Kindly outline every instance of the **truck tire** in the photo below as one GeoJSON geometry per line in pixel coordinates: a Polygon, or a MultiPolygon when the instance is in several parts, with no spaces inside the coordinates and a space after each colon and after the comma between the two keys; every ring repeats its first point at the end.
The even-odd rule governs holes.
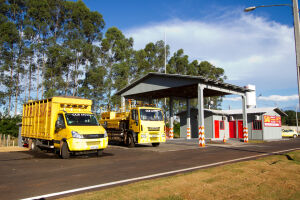
{"type": "Polygon", "coordinates": [[[33,139],[30,139],[29,142],[29,146],[30,150],[31,150],[36,152],[40,150],[40,149],[37,145],[37,140],[33,139]]]}
{"type": "Polygon", "coordinates": [[[294,133],[293,138],[297,138],[297,135],[295,134],[294,133]]]}
{"type": "Polygon", "coordinates": [[[134,141],[134,140],[133,136],[130,132],[127,137],[127,142],[126,140],[127,147],[131,148],[135,146],[134,141]]]}
{"type": "Polygon", "coordinates": [[[28,142],[28,146],[29,150],[32,150],[32,143],[33,143],[32,139],[29,139],[28,142]]]}
{"type": "Polygon", "coordinates": [[[152,143],[153,148],[154,147],[157,147],[161,144],[159,143],[152,143]]]}
{"type": "Polygon", "coordinates": [[[64,142],[61,148],[61,157],[62,159],[66,159],[70,158],[70,151],[69,151],[67,142],[64,142]]]}
{"type": "Polygon", "coordinates": [[[103,149],[99,149],[101,150],[97,150],[97,156],[99,157],[103,155],[103,149]]]}

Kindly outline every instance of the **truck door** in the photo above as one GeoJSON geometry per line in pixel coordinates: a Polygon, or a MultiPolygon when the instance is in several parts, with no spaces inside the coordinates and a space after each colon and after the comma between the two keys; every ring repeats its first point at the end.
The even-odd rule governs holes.
{"type": "Polygon", "coordinates": [[[135,132],[139,132],[139,123],[138,110],[136,109],[132,109],[130,115],[129,129],[134,131],[135,132]]]}
{"type": "Polygon", "coordinates": [[[54,136],[54,140],[59,141],[64,138],[68,139],[67,138],[68,131],[67,133],[67,131],[65,122],[63,114],[58,114],[57,121],[55,123],[55,129],[54,136]],[[56,125],[59,124],[59,126],[56,125]]]}

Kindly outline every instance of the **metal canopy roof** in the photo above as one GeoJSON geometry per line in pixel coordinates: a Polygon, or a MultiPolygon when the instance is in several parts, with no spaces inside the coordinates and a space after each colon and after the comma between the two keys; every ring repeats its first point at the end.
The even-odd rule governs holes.
{"type": "Polygon", "coordinates": [[[245,88],[230,84],[217,81],[199,76],[193,76],[173,74],[155,73],[152,72],[141,78],[117,92],[116,95],[120,95],[126,98],[141,99],[157,99],[169,97],[188,98],[196,98],[198,95],[198,84],[204,85],[204,97],[217,96],[222,96],[232,94],[242,95],[251,90],[245,88]]]}
{"type": "MultiPolygon", "coordinates": [[[[288,116],[284,111],[277,107],[267,107],[265,108],[248,108],[247,110],[247,114],[262,114],[267,113],[271,111],[275,111],[277,113],[281,116],[288,116]]],[[[204,109],[205,112],[208,112],[219,115],[241,115],[242,113],[242,109],[226,110],[218,110],[208,109],[204,109]]],[[[186,113],[187,112],[186,110],[178,113],[175,115],[181,115],[186,113]]],[[[191,108],[191,110],[197,110],[197,108],[191,108]]]]}

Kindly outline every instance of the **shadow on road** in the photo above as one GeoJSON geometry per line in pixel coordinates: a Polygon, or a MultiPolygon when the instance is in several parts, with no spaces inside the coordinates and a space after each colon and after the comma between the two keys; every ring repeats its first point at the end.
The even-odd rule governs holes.
{"type": "MultiPolygon", "coordinates": [[[[10,161],[17,160],[21,160],[40,159],[60,159],[62,160],[59,155],[53,152],[49,152],[49,151],[44,150],[42,151],[37,151],[39,152],[32,151],[28,151],[8,152],[0,153],[0,162],[10,161]]],[[[97,153],[93,152],[91,153],[87,153],[79,155],[71,155],[70,159],[72,160],[77,159],[81,159],[98,158],[97,153]]],[[[108,153],[103,152],[103,153],[99,158],[105,157],[114,156],[114,154],[108,153]]]]}

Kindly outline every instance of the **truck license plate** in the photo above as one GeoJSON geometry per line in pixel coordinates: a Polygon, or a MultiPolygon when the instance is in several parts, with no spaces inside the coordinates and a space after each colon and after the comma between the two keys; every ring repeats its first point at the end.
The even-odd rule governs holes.
{"type": "Polygon", "coordinates": [[[98,146],[90,146],[90,149],[98,149],[98,146]]]}

